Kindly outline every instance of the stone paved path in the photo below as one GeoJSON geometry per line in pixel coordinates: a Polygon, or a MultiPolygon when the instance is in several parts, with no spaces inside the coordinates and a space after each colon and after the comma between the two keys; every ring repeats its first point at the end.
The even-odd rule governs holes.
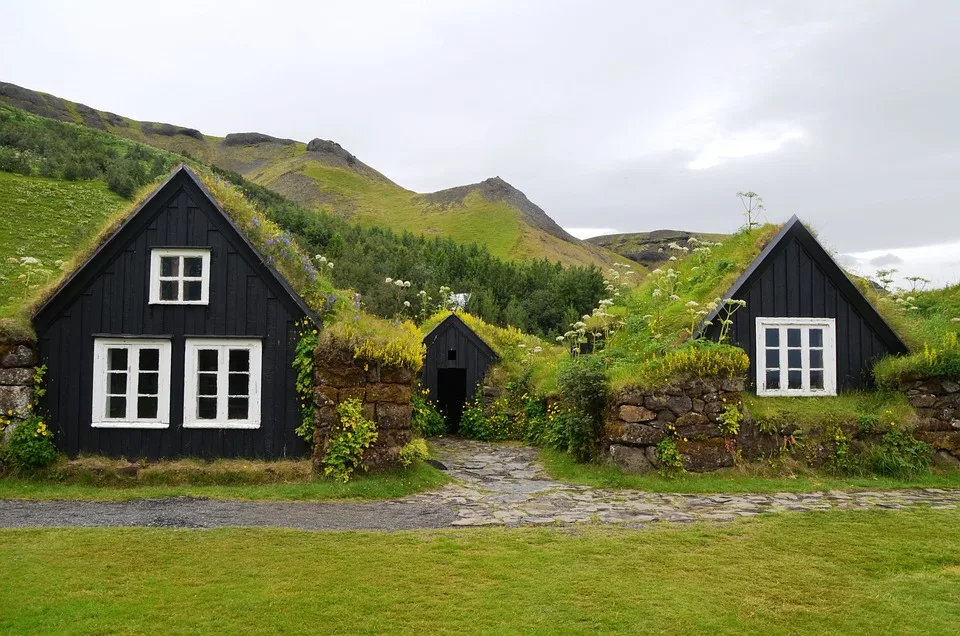
{"type": "Polygon", "coordinates": [[[438,499],[456,510],[455,526],[510,525],[595,522],[640,525],[651,522],[691,522],[699,520],[726,521],[770,512],[793,511],[880,509],[903,509],[919,505],[955,509],[960,505],[960,490],[923,489],[890,491],[831,491],[796,494],[789,493],[728,495],[666,494],[624,490],[606,490],[566,484],[551,480],[538,463],[536,449],[511,445],[485,443],[453,438],[432,441],[437,457],[461,483],[447,486],[439,491],[412,496],[407,499],[424,503],[436,503],[438,499]]]}
{"type": "Polygon", "coordinates": [[[796,494],[668,494],[623,490],[607,490],[566,484],[551,480],[537,460],[537,449],[510,444],[490,444],[454,438],[432,440],[436,455],[458,482],[430,492],[390,501],[355,503],[260,502],[209,500],[186,497],[122,502],[36,501],[0,500],[0,527],[75,526],[134,526],[187,527],[260,526],[342,530],[363,529],[394,530],[464,526],[508,526],[592,523],[614,523],[637,527],[656,522],[732,521],[737,518],[784,511],[902,509],[920,506],[952,510],[960,507],[960,490],[922,489],[890,491],[832,491],[796,494]]]}

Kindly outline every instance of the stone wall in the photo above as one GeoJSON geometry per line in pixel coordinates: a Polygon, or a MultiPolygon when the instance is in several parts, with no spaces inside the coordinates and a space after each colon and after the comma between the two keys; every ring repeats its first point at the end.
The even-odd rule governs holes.
{"type": "Polygon", "coordinates": [[[936,461],[949,465],[960,466],[960,378],[937,378],[922,381],[905,382],[900,388],[914,407],[919,417],[919,424],[914,436],[929,444],[934,450],[936,461]]]}
{"type": "Polygon", "coordinates": [[[614,396],[610,403],[605,424],[605,444],[609,458],[627,472],[640,473],[659,468],[655,446],[668,437],[675,438],[685,469],[692,471],[707,471],[734,465],[734,456],[730,442],[723,437],[717,425],[721,414],[730,403],[741,407],[741,395],[745,385],[742,378],[704,378],[694,377],[652,390],[625,389],[614,396]]]}
{"type": "Polygon", "coordinates": [[[23,343],[15,344],[0,344],[0,413],[27,414],[28,405],[32,404],[34,367],[37,363],[37,356],[34,348],[31,344],[23,343]]]}
{"type": "Polygon", "coordinates": [[[330,438],[331,431],[338,420],[336,408],[341,401],[356,398],[362,399],[364,416],[377,423],[379,438],[364,454],[363,464],[367,471],[376,471],[400,466],[398,456],[401,448],[412,440],[411,416],[412,412],[411,397],[415,374],[412,369],[383,367],[379,363],[356,360],[350,350],[319,349],[315,356],[315,425],[313,458],[314,468],[319,468],[330,438]]]}

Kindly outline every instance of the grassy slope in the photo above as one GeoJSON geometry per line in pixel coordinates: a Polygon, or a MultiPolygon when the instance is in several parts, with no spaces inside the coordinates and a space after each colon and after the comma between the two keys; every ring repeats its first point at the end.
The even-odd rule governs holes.
{"type": "Polygon", "coordinates": [[[283,530],[49,529],[0,531],[0,630],[11,633],[278,633],[577,633],[954,634],[960,631],[960,606],[955,602],[960,573],[960,511],[886,512],[784,514],[732,523],[637,531],[607,528],[451,531],[383,533],[310,533],[283,530]]]}
{"type": "MultiPolygon", "coordinates": [[[[290,145],[270,143],[242,146],[225,146],[222,138],[204,135],[202,140],[182,134],[166,135],[144,132],[142,122],[123,117],[109,118],[101,114],[105,129],[113,134],[177,153],[186,153],[206,163],[213,163],[238,172],[253,181],[271,188],[302,204],[320,206],[364,224],[385,226],[430,235],[446,236],[465,243],[476,242],[487,246],[494,255],[513,260],[544,258],[577,265],[593,264],[604,268],[623,258],[593,245],[567,242],[526,224],[518,210],[502,202],[489,201],[482,197],[469,197],[462,206],[427,205],[422,197],[391,182],[322,163],[309,155],[303,142],[290,145]]],[[[85,123],[74,102],[39,93],[59,110],[58,117],[81,125],[85,123]]]]}
{"type": "Polygon", "coordinates": [[[9,316],[24,295],[25,285],[17,278],[25,269],[20,265],[6,262],[7,258],[30,256],[41,259],[44,267],[52,271],[59,269],[53,265],[55,260],[69,260],[100,228],[109,217],[130,203],[109,191],[104,183],[96,181],[67,182],[23,176],[0,172],[0,277],[0,316],[9,316]]]}

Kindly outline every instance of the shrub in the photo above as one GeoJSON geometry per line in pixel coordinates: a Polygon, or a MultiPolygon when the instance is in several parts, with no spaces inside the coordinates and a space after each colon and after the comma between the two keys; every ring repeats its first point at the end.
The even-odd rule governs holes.
{"type": "Polygon", "coordinates": [[[442,414],[438,411],[433,403],[428,399],[429,391],[423,388],[418,382],[414,387],[411,398],[412,410],[412,428],[414,433],[422,437],[431,437],[443,435],[446,431],[446,423],[442,414]]]}
{"type": "Polygon", "coordinates": [[[909,477],[925,471],[929,467],[931,452],[929,445],[913,437],[909,432],[898,430],[889,430],[883,437],[881,443],[871,447],[865,452],[864,465],[871,471],[880,475],[899,477],[909,477]]]}
{"type": "Polygon", "coordinates": [[[656,447],[656,454],[660,463],[660,467],[659,471],[662,476],[671,476],[684,471],[681,455],[679,449],[675,441],[671,438],[666,438],[659,443],[656,447]]]}
{"type": "Polygon", "coordinates": [[[337,408],[339,422],[332,435],[323,462],[325,476],[331,476],[344,483],[348,482],[353,472],[361,463],[364,451],[379,438],[375,423],[362,416],[362,400],[355,398],[340,403],[337,408]]]}
{"type": "Polygon", "coordinates": [[[429,452],[426,442],[422,439],[414,439],[401,448],[399,454],[399,460],[405,468],[417,461],[422,461],[428,458],[429,452]]]}
{"type": "Polygon", "coordinates": [[[726,408],[719,416],[718,427],[722,435],[726,438],[733,438],[737,436],[740,430],[740,426],[744,418],[744,415],[737,405],[730,404],[726,408]]]}
{"type": "Polygon", "coordinates": [[[466,403],[462,412],[459,428],[460,435],[472,439],[487,440],[487,424],[484,412],[483,395],[478,391],[477,395],[471,400],[466,403]]]}
{"type": "Polygon", "coordinates": [[[10,439],[3,451],[3,459],[16,469],[33,469],[45,467],[52,463],[57,458],[57,452],[53,440],[53,433],[49,429],[44,419],[36,414],[20,422],[13,431],[10,439]]]}
{"type": "Polygon", "coordinates": [[[595,457],[599,446],[602,424],[602,415],[607,395],[607,377],[601,360],[592,356],[580,356],[572,361],[558,372],[558,386],[562,404],[569,412],[566,422],[567,450],[579,461],[589,461],[595,457]]]}
{"type": "Polygon", "coordinates": [[[960,340],[957,333],[951,332],[946,335],[937,347],[932,347],[925,343],[923,350],[908,356],[888,356],[877,363],[874,368],[874,376],[879,386],[890,389],[896,389],[898,384],[906,380],[940,377],[960,377],[960,340]]]}

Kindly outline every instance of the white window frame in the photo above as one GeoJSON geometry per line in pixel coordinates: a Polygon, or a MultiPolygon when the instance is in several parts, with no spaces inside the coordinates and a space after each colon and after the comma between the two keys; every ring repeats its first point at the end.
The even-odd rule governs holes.
{"type": "Polygon", "coordinates": [[[182,305],[207,305],[209,301],[210,263],[210,250],[205,248],[152,248],[151,253],[149,304],[182,305]],[[161,261],[162,257],[180,257],[180,263],[177,277],[161,277],[161,261]],[[161,280],[178,282],[179,300],[161,300],[160,295],[161,280]],[[192,258],[200,257],[202,261],[201,268],[201,277],[186,277],[183,265],[183,257],[192,258]],[[185,281],[201,281],[201,298],[197,300],[183,300],[184,292],[184,285],[185,281]]]}
{"type": "Polygon", "coordinates": [[[96,338],[94,342],[92,427],[103,428],[134,428],[157,429],[168,428],[170,423],[171,342],[167,339],[137,338],[96,338]],[[136,412],[139,380],[139,350],[144,349],[159,349],[158,378],[158,401],[157,418],[138,418],[134,417],[116,418],[107,418],[108,349],[121,348],[127,350],[127,363],[126,402],[128,414],[136,412]]]}
{"type": "Polygon", "coordinates": [[[259,429],[261,422],[262,364],[262,342],[258,339],[216,338],[187,338],[185,344],[184,418],[183,425],[186,428],[259,429]],[[229,352],[232,348],[249,350],[248,418],[242,420],[227,418],[229,373],[229,352]],[[218,349],[217,388],[217,398],[218,414],[216,419],[198,419],[198,351],[202,349],[218,349]]]}
{"type": "Polygon", "coordinates": [[[756,387],[758,396],[798,396],[802,397],[833,396],[837,395],[836,326],[835,318],[788,318],[756,317],[756,387]],[[802,387],[798,389],[788,389],[788,369],[787,338],[786,331],[790,328],[796,328],[801,330],[801,341],[802,387]],[[778,348],[780,361],[780,389],[766,389],[766,328],[780,328],[778,348]],[[823,357],[824,389],[814,389],[810,388],[810,358],[809,333],[811,328],[821,328],[823,332],[823,357]]]}

